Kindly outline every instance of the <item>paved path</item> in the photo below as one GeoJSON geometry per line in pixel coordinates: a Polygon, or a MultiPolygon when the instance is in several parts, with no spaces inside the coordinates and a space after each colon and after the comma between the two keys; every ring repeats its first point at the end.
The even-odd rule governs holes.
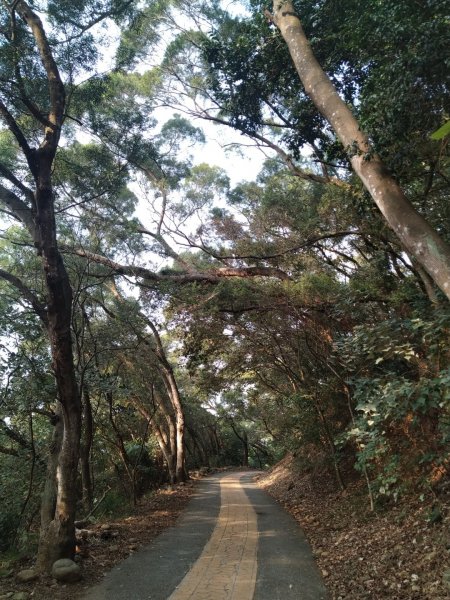
{"type": "Polygon", "coordinates": [[[170,596],[170,600],[240,600],[253,600],[256,578],[258,529],[256,512],[245,493],[240,481],[241,477],[235,474],[229,474],[220,479],[221,497],[221,507],[217,523],[208,542],[199,558],[184,578],[175,592],[170,596]]]}
{"type": "Polygon", "coordinates": [[[110,572],[102,583],[91,590],[84,600],[324,600],[327,596],[307,543],[296,522],[266,494],[253,484],[254,472],[240,472],[216,475],[201,481],[185,513],[176,526],[166,531],[143,550],[130,557],[110,572]]]}

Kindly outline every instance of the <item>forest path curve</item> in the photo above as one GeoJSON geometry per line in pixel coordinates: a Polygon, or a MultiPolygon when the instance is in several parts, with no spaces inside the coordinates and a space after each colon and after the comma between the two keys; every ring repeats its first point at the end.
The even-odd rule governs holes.
{"type": "Polygon", "coordinates": [[[264,492],[254,484],[255,472],[221,473],[205,479],[199,483],[188,507],[176,526],[167,530],[147,547],[119,564],[96,586],[85,596],[85,600],[194,600],[321,600],[328,597],[305,537],[294,520],[264,492]]]}

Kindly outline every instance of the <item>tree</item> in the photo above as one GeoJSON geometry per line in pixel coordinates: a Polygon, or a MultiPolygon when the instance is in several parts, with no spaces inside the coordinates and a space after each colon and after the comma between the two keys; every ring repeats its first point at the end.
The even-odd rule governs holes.
{"type": "Polygon", "coordinates": [[[24,226],[41,259],[46,292],[45,302],[41,303],[28,287],[12,275],[4,272],[1,276],[19,290],[27,301],[31,303],[47,331],[51,350],[52,367],[56,382],[59,407],[48,471],[48,479],[44,494],[41,511],[42,520],[38,556],[38,568],[48,571],[55,560],[62,557],[73,557],[75,549],[75,535],[76,483],[80,439],[81,413],[80,392],[75,374],[71,333],[72,291],[67,271],[58,247],[53,168],[68,107],[66,89],[61,72],[67,77],[70,87],[84,56],[86,69],[95,58],[91,44],[80,38],[95,24],[108,15],[125,13],[127,3],[111,3],[106,12],[93,17],[85,6],[70,11],[70,17],[63,17],[58,7],[49,4],[50,21],[55,27],[53,36],[49,36],[37,12],[23,0],[9,4],[4,3],[1,14],[3,43],[1,47],[2,57],[1,72],[4,83],[0,101],[0,114],[8,132],[9,151],[1,160],[0,173],[3,183],[0,187],[0,199],[8,214],[24,226]],[[68,38],[58,43],[59,25],[64,21],[68,38]],[[66,45],[66,50],[60,53],[61,44],[66,45]]]}
{"type": "Polygon", "coordinates": [[[389,174],[381,159],[374,152],[367,135],[362,132],[357,121],[317,61],[306,38],[292,2],[275,0],[273,4],[273,13],[270,17],[279,29],[288,46],[297,71],[306,91],[318,109],[330,123],[350,157],[351,164],[362,181],[385,218],[404,246],[433,279],[450,300],[450,248],[437,233],[414,208],[394,179],[389,174]]]}
{"type": "MultiPolygon", "coordinates": [[[[165,399],[156,389],[153,393],[157,396],[157,403],[163,412],[169,425],[169,436],[170,442],[168,446],[164,443],[164,436],[158,434],[158,439],[166,456],[172,483],[182,482],[186,479],[185,456],[185,424],[184,411],[179,388],[172,365],[169,361],[159,332],[155,323],[140,310],[138,306],[130,307],[132,311],[127,314],[122,309],[119,314],[126,319],[126,323],[134,333],[139,341],[150,349],[151,354],[156,358],[161,377],[171,406],[172,413],[167,407],[165,399]],[[174,434],[176,439],[171,439],[174,434]]],[[[116,299],[121,306],[124,300],[115,288],[116,299]]]]}
{"type": "Polygon", "coordinates": [[[66,96],[63,82],[44,28],[39,17],[25,2],[19,1],[8,7],[10,32],[7,36],[15,80],[21,100],[43,132],[43,138],[38,148],[33,147],[17,118],[16,107],[8,107],[4,101],[0,101],[0,113],[24,156],[34,187],[30,188],[4,166],[1,174],[26,200],[21,199],[14,191],[2,187],[2,201],[20,223],[25,225],[41,257],[47,293],[46,308],[40,305],[38,312],[48,332],[52,356],[52,366],[56,381],[61,410],[59,416],[63,428],[62,437],[53,468],[49,469],[49,475],[53,480],[43,501],[41,514],[42,518],[38,562],[40,569],[48,570],[57,558],[74,556],[74,526],[81,409],[79,391],[75,376],[72,351],[71,328],[72,293],[68,275],[58,249],[54,208],[54,194],[52,182],[52,167],[59,141],[66,108],[66,96]],[[28,65],[22,64],[31,57],[28,52],[20,58],[19,39],[25,39],[30,46],[33,40],[39,54],[40,62],[35,65],[39,71],[43,68],[48,86],[48,96],[44,100],[44,108],[38,108],[32,100],[24,82],[28,65]],[[54,485],[56,490],[55,497],[50,489],[54,485]],[[56,465],[60,474],[56,479],[56,465]]]}
{"type": "MultiPolygon", "coordinates": [[[[1,12],[3,42],[0,46],[0,111],[5,126],[0,131],[0,198],[8,228],[0,245],[1,339],[14,332],[14,348],[7,348],[2,371],[0,446],[9,491],[20,485],[26,497],[23,504],[11,501],[0,528],[10,540],[21,523],[30,526],[37,501],[34,485],[44,483],[43,446],[52,437],[42,512],[39,564],[46,570],[55,558],[73,555],[75,502],[81,499],[85,513],[115,480],[121,491],[110,502],[136,502],[144,490],[160,481],[183,481],[188,467],[241,462],[261,465],[291,449],[302,461],[329,469],[341,489],[350,476],[342,461],[356,461],[375,501],[390,478],[399,476],[407,463],[398,449],[409,434],[416,436],[418,449],[435,457],[416,468],[419,473],[444,473],[448,360],[444,342],[448,321],[440,293],[413,251],[425,225],[420,217],[398,243],[354,173],[375,182],[388,214],[395,195],[394,227],[406,226],[397,208],[407,206],[401,188],[444,240],[447,234],[448,183],[441,171],[445,157],[424,132],[434,130],[446,112],[435,59],[443,45],[440,25],[436,52],[424,43],[425,25],[419,29],[420,64],[412,63],[409,74],[407,51],[400,49],[397,57],[410,82],[423,81],[424,93],[403,83],[391,117],[399,114],[418,97],[413,124],[391,119],[380,133],[387,106],[378,79],[395,89],[395,69],[382,53],[396,44],[391,29],[382,51],[365,41],[366,24],[381,20],[388,4],[375,1],[362,10],[357,0],[350,0],[344,16],[336,12],[337,1],[302,3],[306,33],[333,82],[327,80],[312,56],[297,17],[276,4],[271,20],[277,23],[291,45],[301,41],[302,76],[312,98],[321,103],[320,85],[330,92],[320,114],[300,84],[285,44],[259,8],[253,17],[232,17],[215,2],[200,6],[214,31],[184,31],[171,40],[161,68],[133,71],[136,59],[148,56],[159,18],[172,4],[149,3],[143,11],[127,2],[57,6],[49,2],[44,26],[33,9],[20,0],[1,12]],[[224,168],[192,162],[190,147],[202,143],[205,135],[178,112],[182,111],[239,130],[270,155],[257,180],[232,186],[224,168]],[[100,44],[91,29],[109,15],[120,25],[121,40],[114,72],[95,73],[100,44]],[[177,107],[177,114],[159,127],[152,112],[156,103],[177,107]],[[138,200],[147,206],[146,222],[135,217],[138,200]],[[55,381],[46,367],[49,355],[45,334],[50,343],[55,381]],[[81,487],[76,485],[81,430],[81,487]],[[140,292],[137,298],[128,297],[124,281],[140,292]],[[91,138],[83,144],[75,132],[81,127],[91,138]],[[393,165],[393,179],[385,173],[384,164],[393,165]],[[301,155],[306,144],[312,152],[310,159],[301,155]]],[[[416,30],[425,9],[416,2],[411,19],[404,12],[407,1],[399,0],[394,30],[416,30]]],[[[188,6],[189,16],[196,17],[197,5],[188,6]]]]}
{"type": "MultiPolygon", "coordinates": [[[[325,114],[316,97],[313,103],[297,83],[276,35],[267,28],[257,11],[252,17],[233,17],[225,10],[211,5],[206,13],[212,27],[208,36],[199,31],[183,32],[168,49],[165,65],[171,85],[182,99],[185,111],[196,116],[233,127],[249,136],[259,148],[274,150],[294,175],[310,181],[346,187],[360,193],[346,171],[348,161],[374,197],[378,207],[406,250],[427,278],[439,279],[438,285],[448,297],[449,249],[441,219],[435,212],[429,190],[446,181],[437,146],[433,149],[427,141],[428,130],[445,115],[445,74],[436,66],[446,35],[443,12],[435,19],[426,6],[416,6],[409,12],[407,2],[394,8],[387,3],[375,3],[362,12],[358,3],[347,3],[345,13],[333,2],[318,4],[307,1],[302,9],[314,42],[333,82],[320,70],[322,81],[328,81],[327,99],[330,103],[332,90],[335,105],[325,114]],[[407,49],[400,51],[396,38],[400,33],[405,39],[418,33],[414,41],[420,56],[413,61],[407,49]],[[309,148],[320,169],[306,168],[300,162],[300,148],[309,148]],[[352,103],[362,125],[369,126],[370,137],[362,133],[357,121],[346,105],[352,103]],[[436,55],[427,45],[430,26],[436,34],[436,55]],[[390,97],[384,98],[379,81],[388,82],[390,97]],[[380,46],[388,47],[389,59],[384,61],[380,46]],[[329,121],[333,113],[341,124],[335,132],[337,123],[329,121]],[[343,135],[343,125],[345,121],[353,126],[343,135]],[[392,176],[383,165],[383,159],[394,170],[392,176]],[[425,192],[420,189],[421,170],[425,181],[425,192]],[[422,216],[425,206],[429,214],[426,222],[422,216]],[[387,24],[388,32],[383,36],[383,24],[387,24]],[[343,113],[338,117],[337,106],[343,113]]],[[[266,14],[273,23],[283,15],[283,3],[276,2],[274,15],[266,14]]],[[[285,17],[294,18],[293,5],[288,5],[285,17]]],[[[250,6],[259,12],[263,3],[253,2],[250,6]]],[[[169,101],[176,104],[177,98],[169,93],[169,101]]],[[[312,77],[312,70],[307,67],[308,77],[312,77]]],[[[302,60],[307,56],[302,48],[302,60]]]]}
{"type": "MultiPolygon", "coordinates": [[[[257,181],[238,185],[229,195],[233,203],[233,217],[224,211],[220,220],[214,212],[203,228],[203,239],[209,240],[208,251],[216,256],[255,257],[271,260],[291,276],[287,282],[242,280],[222,283],[209,298],[191,303],[195,289],[184,290],[171,300],[171,314],[179,326],[189,370],[209,398],[221,393],[227,403],[226,414],[232,414],[229,392],[234,396],[233,410],[243,400],[235,415],[238,423],[254,420],[278,451],[292,450],[306,464],[327,464],[334,472],[337,485],[342,488],[349,480],[349,469],[343,465],[355,461],[365,480],[373,509],[377,499],[382,499],[386,482],[399,493],[394,481],[400,482],[407,457],[395,450],[406,440],[395,440],[401,421],[406,429],[410,418],[420,448],[428,447],[437,464],[422,467],[424,473],[437,467],[439,451],[446,457],[445,409],[447,358],[437,379],[432,357],[433,351],[426,351],[417,340],[414,351],[409,340],[412,332],[430,313],[430,303],[414,268],[401,260],[401,249],[380,226],[379,216],[360,212],[343,192],[338,211],[334,207],[336,196],[323,187],[296,179],[270,162],[257,181]],[[320,236],[320,231],[329,231],[332,224],[342,231],[342,237],[320,236]],[[416,380],[419,356],[423,357],[421,376],[416,380]],[[430,408],[421,413],[416,398],[430,408]],[[433,390],[427,403],[424,389],[433,390]],[[380,353],[389,357],[384,367],[380,353]],[[433,384],[424,373],[429,370],[433,384]],[[358,224],[352,233],[350,223],[358,224]],[[376,390],[376,404],[371,403],[376,390]],[[227,220],[235,219],[225,228],[227,220]],[[434,412],[439,401],[441,409],[434,412]]],[[[433,310],[429,327],[440,327],[443,317],[433,310]]],[[[431,332],[428,339],[441,339],[431,332]]]]}

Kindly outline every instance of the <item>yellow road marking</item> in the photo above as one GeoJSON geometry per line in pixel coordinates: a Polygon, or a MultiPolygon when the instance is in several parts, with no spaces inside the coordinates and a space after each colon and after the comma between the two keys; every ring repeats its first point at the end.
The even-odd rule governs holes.
{"type": "Polygon", "coordinates": [[[199,558],[168,600],[252,600],[256,583],[258,534],[257,525],[257,516],[240,483],[240,479],[245,473],[226,475],[220,480],[221,496],[221,507],[217,524],[208,542],[199,558]]]}

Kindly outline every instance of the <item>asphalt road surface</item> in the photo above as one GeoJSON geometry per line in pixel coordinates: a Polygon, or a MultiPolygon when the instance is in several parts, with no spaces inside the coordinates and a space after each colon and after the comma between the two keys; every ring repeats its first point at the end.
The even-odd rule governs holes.
{"type": "Polygon", "coordinates": [[[254,484],[255,472],[226,472],[206,478],[196,486],[196,491],[185,512],[174,527],[166,530],[147,547],[134,554],[114,568],[100,584],[90,590],[83,600],[326,600],[328,596],[305,537],[293,518],[263,491],[254,484]]]}

